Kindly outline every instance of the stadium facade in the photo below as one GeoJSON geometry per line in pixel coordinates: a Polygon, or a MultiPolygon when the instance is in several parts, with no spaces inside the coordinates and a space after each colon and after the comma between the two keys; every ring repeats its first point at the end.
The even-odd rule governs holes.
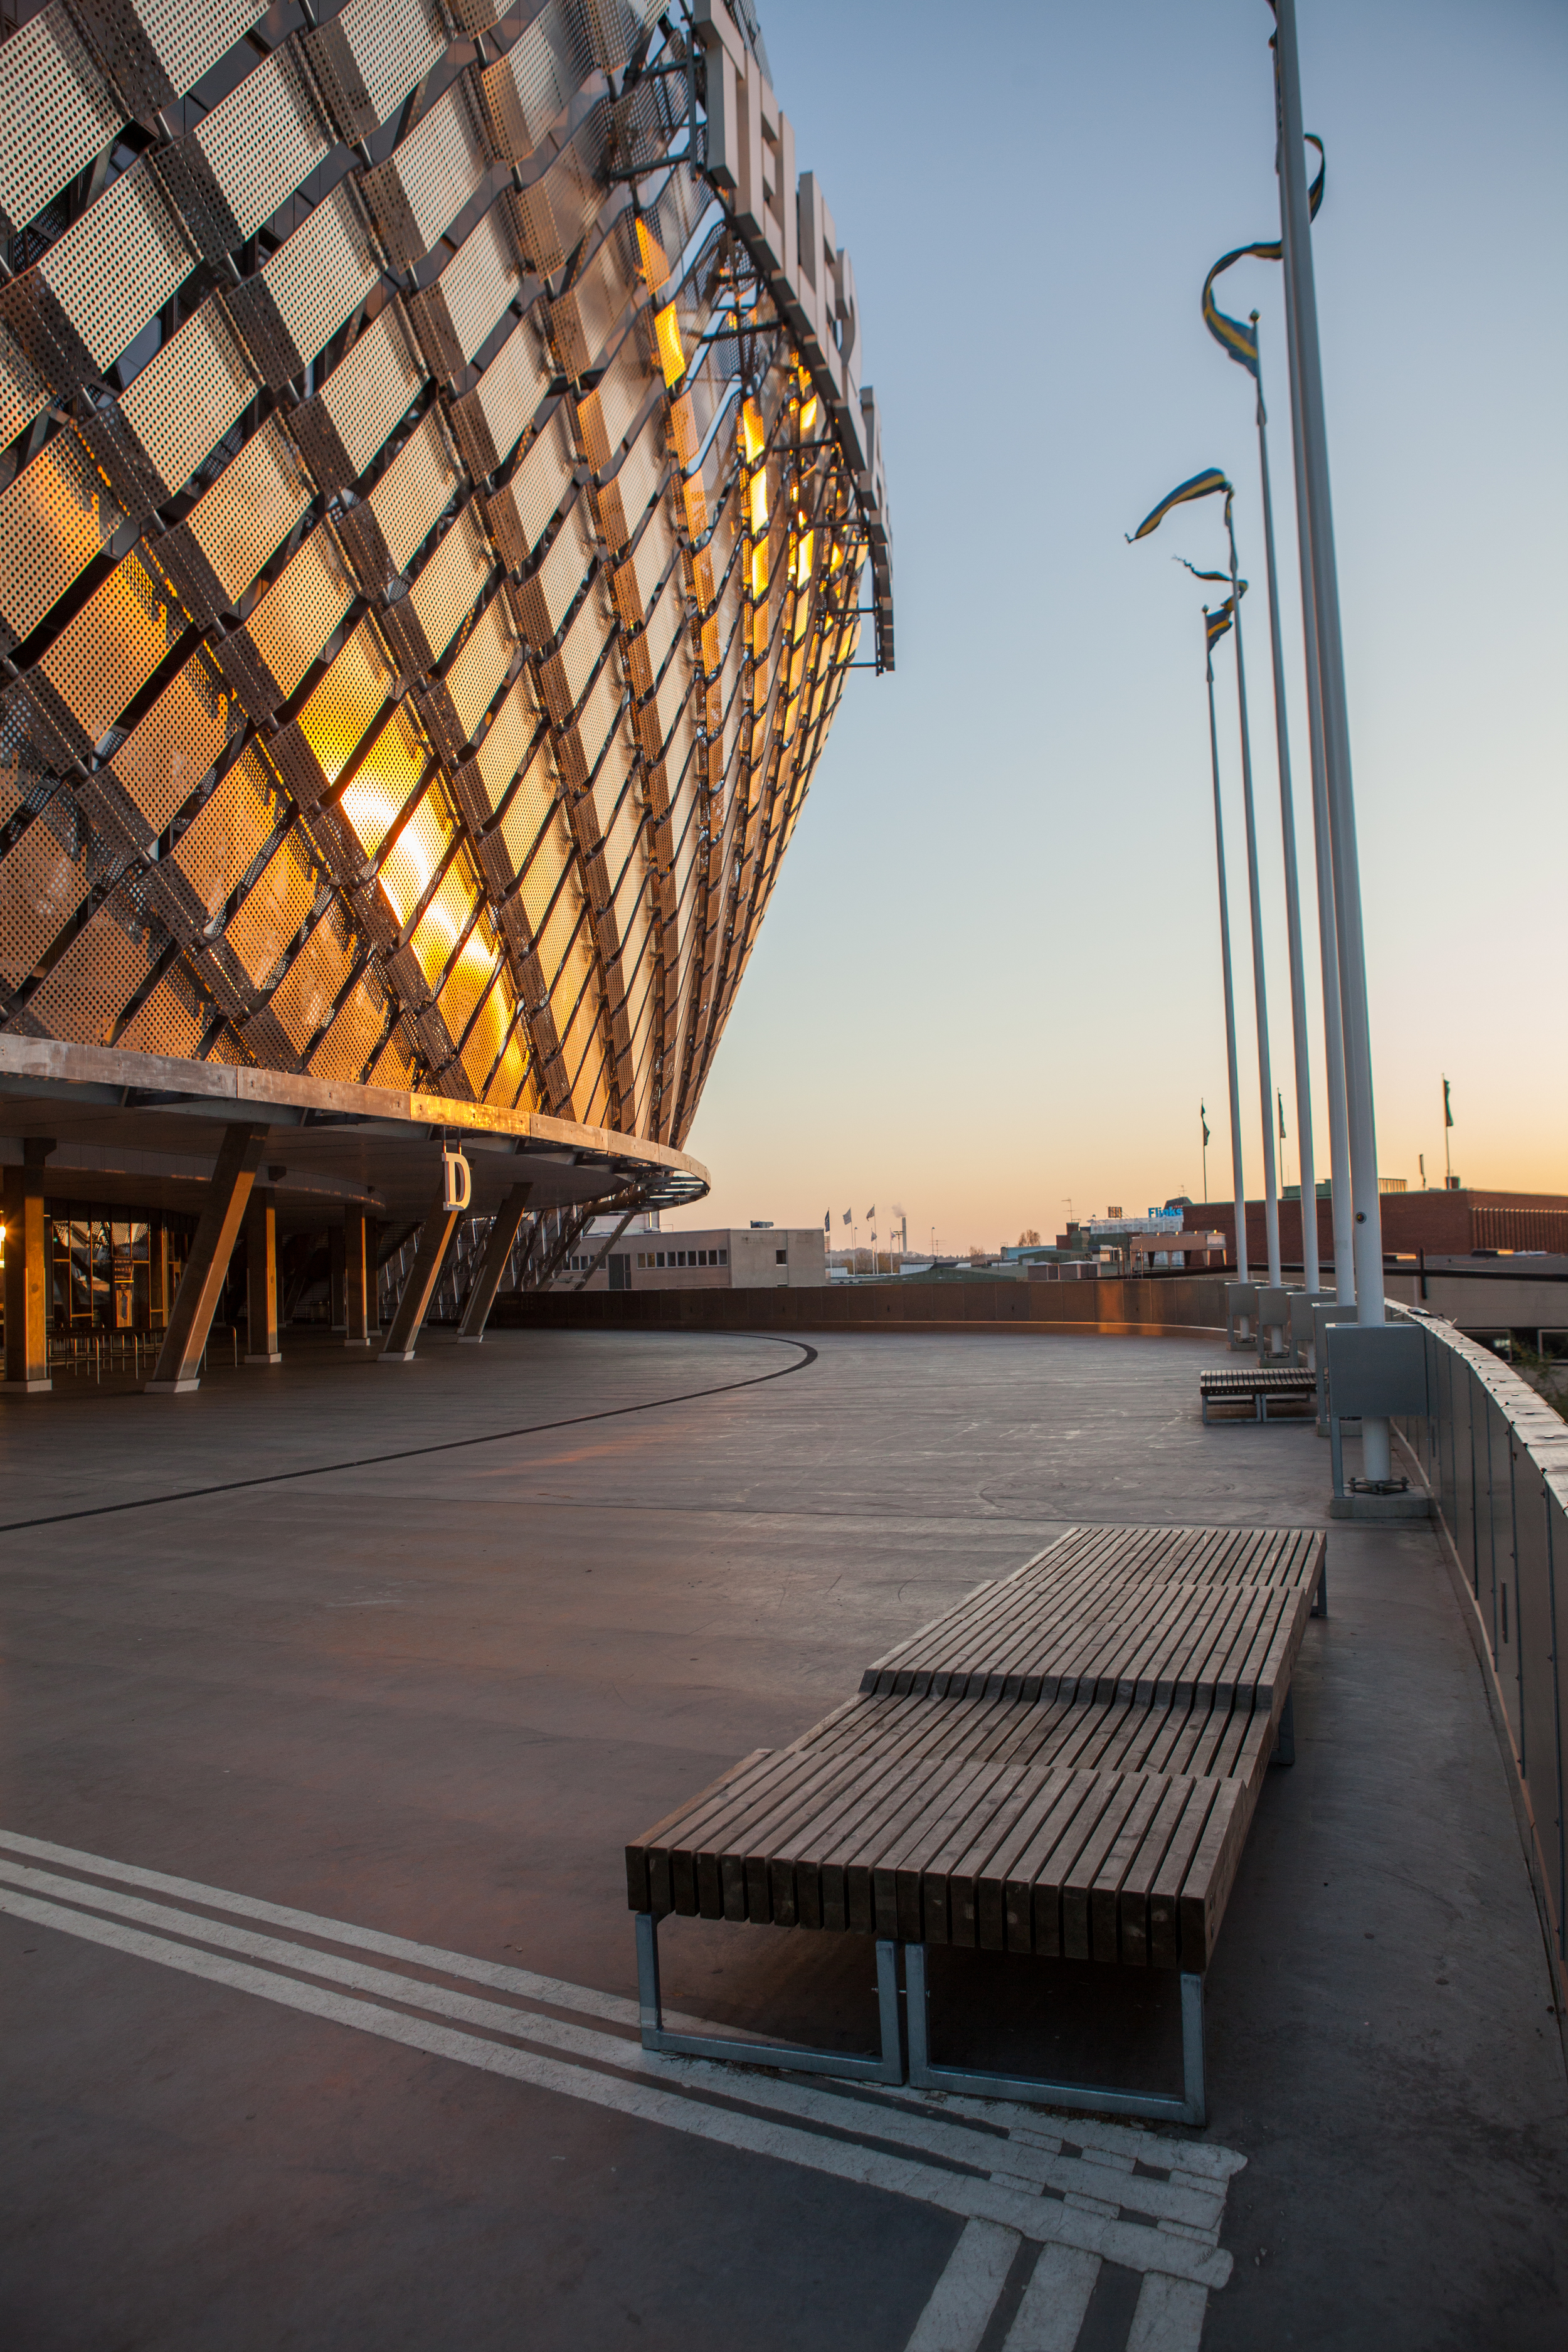
{"type": "MultiPolygon", "coordinates": [[[[374,1227],[426,1226],[442,1146],[465,1151],[466,1212],[512,1217],[505,1281],[547,1282],[599,1207],[700,1198],[706,1174],[681,1150],[850,667],[892,667],[890,546],[876,395],[863,384],[857,281],[816,177],[800,173],[749,0],[640,1],[353,0],[337,15],[240,0],[47,0],[0,47],[0,1129],[7,1138],[7,1377],[39,1380],[38,1334],[61,1307],[29,1240],[51,1200],[98,1198],[217,1223],[185,1253],[212,1292],[259,1177],[284,1224],[370,1215],[374,1227]]],[[[193,1337],[172,1322],[160,1376],[188,1386],[193,1337]]]]}

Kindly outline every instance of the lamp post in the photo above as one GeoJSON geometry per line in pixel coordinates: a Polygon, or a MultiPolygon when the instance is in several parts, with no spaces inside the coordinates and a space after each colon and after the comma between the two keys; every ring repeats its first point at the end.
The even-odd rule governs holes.
{"type": "MultiPolygon", "coordinates": [[[[1361,1325],[1381,1325],[1384,1319],[1384,1274],[1364,948],[1341,623],[1305,165],[1295,0],[1276,0],[1280,133],[1280,175],[1286,289],[1293,326],[1295,417],[1305,493],[1304,531],[1310,549],[1311,585],[1334,894],[1352,1213],[1357,1318],[1361,1325]]],[[[1374,1486],[1389,1479],[1393,1462],[1387,1418],[1368,1415],[1363,1422],[1363,1475],[1374,1486]]]]}

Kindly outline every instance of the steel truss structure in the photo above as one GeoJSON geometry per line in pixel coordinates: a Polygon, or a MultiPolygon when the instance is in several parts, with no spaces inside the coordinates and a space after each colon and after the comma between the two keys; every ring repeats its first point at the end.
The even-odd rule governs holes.
{"type": "Polygon", "coordinates": [[[0,1027],[13,1034],[438,1095],[679,1145],[686,1136],[861,635],[868,580],[876,668],[892,666],[890,550],[875,395],[861,389],[855,274],[772,90],[750,8],[566,0],[502,16],[503,0],[353,0],[338,14],[235,0],[25,0],[0,50],[0,1027]]]}

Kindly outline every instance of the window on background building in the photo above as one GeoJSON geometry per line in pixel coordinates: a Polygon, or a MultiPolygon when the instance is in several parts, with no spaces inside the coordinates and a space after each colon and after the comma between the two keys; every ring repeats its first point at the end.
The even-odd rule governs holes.
{"type": "Polygon", "coordinates": [[[718,1254],[719,1262],[721,1265],[728,1265],[728,1254],[727,1249],[721,1249],[718,1254]]]}
{"type": "Polygon", "coordinates": [[[780,1249],[775,1252],[775,1264],[782,1265],[787,1265],[787,1250],[780,1249]]]}

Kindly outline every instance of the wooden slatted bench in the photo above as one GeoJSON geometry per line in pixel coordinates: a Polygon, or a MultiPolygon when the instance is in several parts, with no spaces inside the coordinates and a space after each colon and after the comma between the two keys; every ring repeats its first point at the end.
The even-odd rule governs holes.
{"type": "Polygon", "coordinates": [[[1006,1580],[984,1586],[866,1670],[859,1692],[784,1750],[754,1752],[626,1849],[629,1905],[637,1916],[645,2046],[896,2082],[905,2079],[896,1962],[902,1945],[908,1999],[909,2078],[914,2084],[1202,2122],[1202,1983],[1269,1759],[1289,1741],[1289,1678],[1309,1614],[1326,1605],[1323,1538],[1314,1531],[1110,1528],[1075,1529],[1006,1580]],[[931,2059],[923,1952],[932,1944],[1173,1969],[1182,1977],[1184,2089],[1181,2098],[958,2072],[931,2059]],[[880,2054],[864,2059],[665,2030],[658,1990],[657,1922],[669,1914],[875,1936],[882,2028],[880,2054]]]}
{"type": "Polygon", "coordinates": [[[1317,1406],[1316,1375],[1299,1365],[1262,1365],[1205,1370],[1199,1376],[1202,1420],[1209,1424],[1211,1404],[1247,1404],[1253,1409],[1249,1417],[1266,1423],[1270,1402],[1310,1407],[1315,1417],[1317,1406]]]}

